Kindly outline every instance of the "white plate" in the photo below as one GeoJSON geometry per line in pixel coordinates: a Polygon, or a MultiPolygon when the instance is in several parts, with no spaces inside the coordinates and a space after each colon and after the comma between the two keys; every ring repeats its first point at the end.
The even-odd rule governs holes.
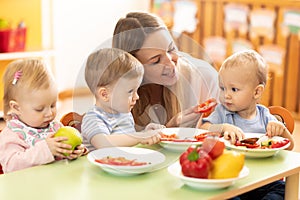
{"type": "Polygon", "coordinates": [[[198,189],[209,190],[226,188],[232,185],[238,180],[248,176],[249,172],[249,170],[245,165],[243,168],[240,173],[238,177],[234,178],[224,179],[204,179],[188,177],[183,175],[181,171],[181,167],[179,162],[177,160],[177,162],[173,164],[168,167],[168,172],[172,175],[178,178],[185,184],[191,187],[198,189]]]}
{"type": "MultiPolygon", "coordinates": [[[[176,134],[178,138],[178,139],[182,139],[193,138],[193,137],[202,133],[209,132],[208,130],[199,129],[193,128],[165,128],[161,130],[162,133],[168,135],[176,134]]],[[[186,150],[189,146],[194,145],[202,144],[204,142],[184,142],[166,141],[161,141],[160,144],[162,147],[171,151],[182,152],[186,150]]]]}
{"type": "Polygon", "coordinates": [[[115,175],[124,176],[136,175],[139,174],[153,171],[155,166],[159,165],[165,161],[165,157],[162,153],[152,150],[143,148],[127,147],[113,147],[109,148],[106,148],[95,150],[91,152],[87,155],[88,160],[93,164],[98,166],[107,172],[115,175]],[[108,156],[115,157],[124,157],[130,160],[135,160],[138,162],[146,162],[149,164],[138,166],[119,166],[106,164],[102,164],[95,161],[95,159],[100,159],[108,156]]]}
{"type": "MultiPolygon", "coordinates": [[[[244,153],[245,155],[246,156],[250,158],[261,158],[270,157],[276,155],[279,151],[287,148],[290,144],[290,142],[284,146],[279,148],[271,148],[263,149],[257,148],[259,149],[254,149],[238,146],[236,146],[230,143],[230,141],[226,140],[224,140],[224,142],[227,148],[230,149],[244,153]]],[[[260,137],[264,135],[265,134],[259,133],[245,133],[245,138],[257,137],[261,138],[260,137]]],[[[279,138],[284,139],[283,137],[276,136],[274,137],[281,139],[279,138]]]]}

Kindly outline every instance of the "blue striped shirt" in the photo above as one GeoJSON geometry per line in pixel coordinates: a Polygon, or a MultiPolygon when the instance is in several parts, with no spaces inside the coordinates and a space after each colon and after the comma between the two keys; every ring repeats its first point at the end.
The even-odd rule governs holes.
{"type": "Polygon", "coordinates": [[[260,104],[257,104],[256,108],[256,112],[257,114],[255,118],[251,119],[245,119],[241,117],[235,112],[231,112],[227,110],[226,109],[222,104],[218,104],[214,112],[210,114],[207,118],[203,118],[202,123],[209,122],[213,124],[220,124],[227,123],[232,124],[240,128],[246,133],[266,133],[266,128],[269,121],[277,121],[277,120],[269,111],[269,109],[264,106],[260,104]]]}
{"type": "Polygon", "coordinates": [[[91,145],[91,140],[95,135],[100,134],[104,134],[108,135],[113,134],[126,134],[136,132],[135,128],[134,127],[134,121],[133,117],[131,113],[120,113],[114,114],[108,113],[104,111],[98,107],[95,106],[89,110],[84,116],[82,121],[81,130],[83,138],[83,143],[90,151],[95,150],[95,147],[91,145]]]}

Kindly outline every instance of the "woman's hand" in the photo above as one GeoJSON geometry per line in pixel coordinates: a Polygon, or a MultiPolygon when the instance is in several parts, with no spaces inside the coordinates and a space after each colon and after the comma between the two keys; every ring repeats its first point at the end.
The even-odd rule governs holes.
{"type": "Polygon", "coordinates": [[[69,139],[66,137],[54,137],[54,132],[53,134],[49,134],[46,139],[45,139],[51,152],[53,156],[62,157],[60,158],[65,158],[67,157],[63,154],[72,154],[73,151],[71,150],[72,146],[68,144],[63,143],[62,141],[65,141],[69,139]]]}
{"type": "Polygon", "coordinates": [[[172,118],[166,125],[168,127],[195,127],[199,119],[202,114],[196,113],[195,111],[197,108],[197,106],[193,106],[179,113],[172,118]]]}

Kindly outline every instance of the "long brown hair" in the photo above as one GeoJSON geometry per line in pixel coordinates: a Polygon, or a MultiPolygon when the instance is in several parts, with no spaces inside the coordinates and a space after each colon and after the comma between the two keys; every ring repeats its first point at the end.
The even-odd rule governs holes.
{"type": "MultiPolygon", "coordinates": [[[[132,12],[127,14],[125,18],[121,18],[117,23],[115,27],[113,39],[113,47],[122,49],[130,53],[134,56],[136,52],[140,50],[143,45],[145,40],[149,34],[161,29],[167,29],[166,26],[160,18],[154,15],[149,13],[139,12],[132,12]]],[[[134,107],[132,111],[136,124],[143,127],[149,123],[151,119],[147,116],[142,116],[146,108],[150,105],[151,99],[151,94],[149,94],[149,90],[150,85],[143,85],[139,88],[138,92],[140,99],[134,107]]],[[[167,116],[167,122],[175,115],[180,112],[180,107],[179,102],[177,98],[172,89],[162,86],[163,88],[162,98],[163,100],[162,105],[165,108],[167,116]]]]}

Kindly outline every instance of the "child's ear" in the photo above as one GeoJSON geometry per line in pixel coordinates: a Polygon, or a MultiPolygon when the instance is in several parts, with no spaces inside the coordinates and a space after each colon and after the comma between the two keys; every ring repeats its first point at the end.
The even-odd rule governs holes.
{"type": "Polygon", "coordinates": [[[106,102],[109,101],[109,92],[107,88],[105,87],[100,87],[98,90],[98,94],[99,98],[100,98],[104,101],[106,102]]]}
{"type": "Polygon", "coordinates": [[[20,108],[17,102],[13,100],[12,99],[9,103],[10,111],[11,109],[12,113],[14,113],[18,115],[20,114],[20,108]]]}
{"type": "Polygon", "coordinates": [[[254,94],[254,97],[255,99],[259,99],[262,95],[264,91],[265,86],[262,84],[258,84],[260,85],[256,86],[254,94]]]}

